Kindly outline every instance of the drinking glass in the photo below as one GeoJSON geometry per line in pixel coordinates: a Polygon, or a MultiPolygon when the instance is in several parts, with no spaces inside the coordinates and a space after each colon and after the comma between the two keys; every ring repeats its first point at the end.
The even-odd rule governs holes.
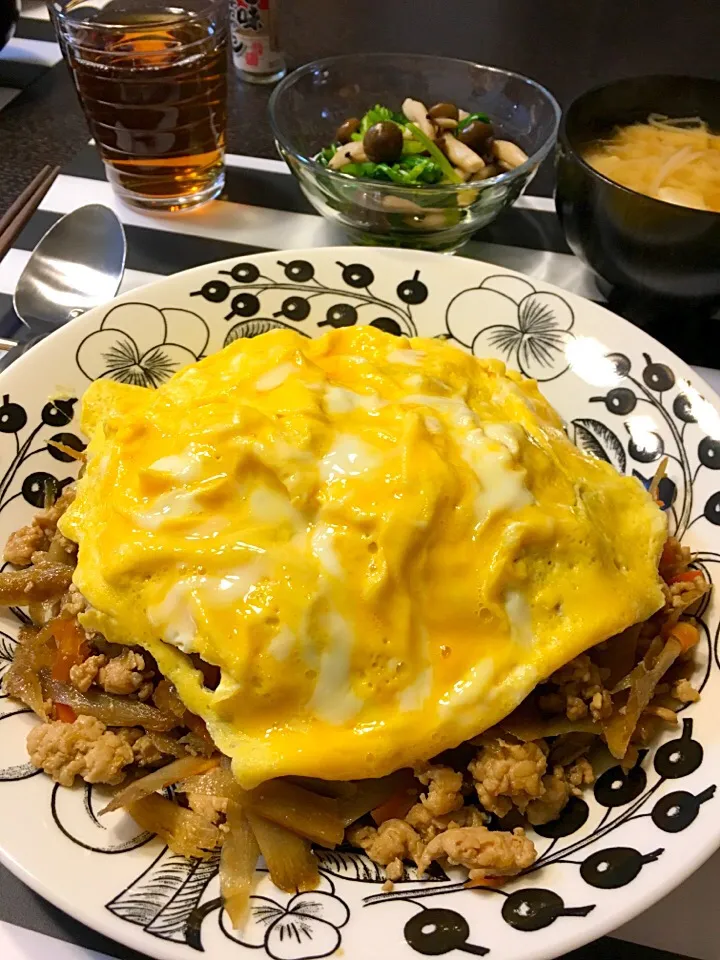
{"type": "Polygon", "coordinates": [[[144,209],[179,210],[197,206],[216,197],[223,189],[227,88],[227,0],[52,0],[49,7],[89,126],[105,165],[108,179],[125,203],[144,209]]]}

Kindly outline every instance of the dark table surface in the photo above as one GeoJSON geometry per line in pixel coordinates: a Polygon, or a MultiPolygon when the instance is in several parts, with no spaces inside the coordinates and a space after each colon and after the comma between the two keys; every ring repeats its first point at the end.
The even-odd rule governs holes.
{"type": "MultiPolygon", "coordinates": [[[[563,106],[589,87],[624,75],[660,72],[701,74],[720,78],[717,44],[720,9],[716,0],[586,0],[575,4],[568,0],[364,0],[360,3],[336,0],[279,0],[283,43],[291,66],[319,57],[337,53],[382,50],[438,53],[503,66],[532,76],[551,89],[563,106]]],[[[87,141],[88,133],[64,64],[60,62],[26,90],[0,114],[0,211],[4,209],[45,163],[62,164],[71,159],[87,141]]],[[[232,85],[228,140],[229,152],[274,157],[275,153],[265,115],[269,89],[238,83],[232,85]]],[[[533,188],[535,192],[550,192],[551,170],[533,188]]]]}

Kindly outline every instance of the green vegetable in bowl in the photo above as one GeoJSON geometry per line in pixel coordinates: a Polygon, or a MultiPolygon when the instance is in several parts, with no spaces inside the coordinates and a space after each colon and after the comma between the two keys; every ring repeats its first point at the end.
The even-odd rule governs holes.
{"type": "Polygon", "coordinates": [[[337,151],[337,147],[334,143],[321,150],[316,159],[320,163],[324,166],[327,166],[330,161],[337,151]]]}
{"type": "Polygon", "coordinates": [[[373,125],[386,121],[393,121],[400,124],[406,123],[404,116],[394,112],[384,106],[378,104],[366,112],[361,121],[359,135],[360,140],[373,125]]]}
{"type": "Polygon", "coordinates": [[[336,131],[335,142],[323,148],[314,159],[325,167],[349,177],[388,182],[404,186],[458,185],[464,182],[497,177],[527,159],[519,147],[505,140],[496,140],[494,127],[488,115],[478,111],[469,113],[450,102],[438,102],[428,109],[422,102],[408,97],[403,101],[401,113],[383,104],[375,104],[359,119],[355,116],[346,118],[336,131]]]}
{"type": "Polygon", "coordinates": [[[441,169],[445,177],[445,182],[462,182],[463,178],[456,172],[439,147],[434,144],[418,127],[413,124],[408,124],[409,128],[414,137],[423,145],[428,153],[441,169]]]}
{"type": "Polygon", "coordinates": [[[388,182],[392,182],[402,185],[439,184],[443,179],[443,171],[434,161],[427,157],[419,156],[404,157],[399,161],[393,164],[366,162],[345,165],[342,172],[352,176],[388,182]]]}

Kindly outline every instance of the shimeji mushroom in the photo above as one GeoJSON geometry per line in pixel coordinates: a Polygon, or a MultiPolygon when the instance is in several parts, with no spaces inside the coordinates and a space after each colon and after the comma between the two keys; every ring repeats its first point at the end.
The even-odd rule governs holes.
{"type": "Polygon", "coordinates": [[[493,152],[501,167],[506,170],[512,170],[526,162],[528,158],[527,154],[519,147],[515,144],[509,141],[503,140],[495,140],[492,146],[493,152]]]}
{"type": "Polygon", "coordinates": [[[338,148],[338,150],[328,163],[329,169],[338,170],[351,163],[358,163],[367,161],[367,156],[362,141],[351,141],[351,142],[338,148]]]}
{"type": "Polygon", "coordinates": [[[483,169],[472,175],[471,180],[474,181],[479,181],[488,179],[497,176],[502,172],[498,164],[487,164],[483,169]]]}
{"type": "Polygon", "coordinates": [[[410,98],[406,98],[402,105],[402,111],[405,116],[410,122],[415,124],[429,139],[434,140],[435,136],[435,128],[432,123],[428,118],[427,109],[423,103],[410,98]]]}
{"type": "Polygon", "coordinates": [[[470,174],[476,173],[484,168],[485,164],[483,159],[476,152],[466,145],[462,143],[450,133],[446,133],[443,137],[443,145],[448,159],[456,166],[470,174]]]}

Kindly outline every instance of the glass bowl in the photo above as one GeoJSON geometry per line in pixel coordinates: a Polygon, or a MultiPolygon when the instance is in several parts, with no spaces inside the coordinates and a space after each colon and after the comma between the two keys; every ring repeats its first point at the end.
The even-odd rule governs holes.
{"type": "Polygon", "coordinates": [[[309,63],[287,76],[274,91],[268,111],[277,148],[297,178],[306,197],[319,213],[343,227],[355,243],[455,252],[477,230],[491,222],[520,196],[555,142],[560,116],[559,104],[545,88],[529,78],[502,69],[430,55],[372,53],[335,56],[309,63]],[[328,169],[313,159],[322,148],[332,142],[337,128],[347,117],[361,116],[378,102],[398,111],[406,96],[427,104],[449,101],[471,112],[481,111],[490,115],[499,137],[518,143],[529,159],[514,170],[483,181],[435,186],[406,186],[353,177],[328,169]]]}

